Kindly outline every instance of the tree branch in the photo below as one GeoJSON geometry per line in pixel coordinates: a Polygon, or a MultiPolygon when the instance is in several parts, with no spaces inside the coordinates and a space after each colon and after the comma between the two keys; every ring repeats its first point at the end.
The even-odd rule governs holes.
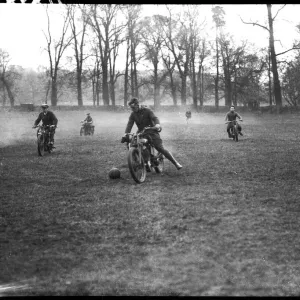
{"type": "Polygon", "coordinates": [[[276,56],[278,56],[286,53],[292,50],[295,50],[300,49],[299,47],[294,47],[290,49],[280,53],[276,54],[276,56]]]}
{"type": "Polygon", "coordinates": [[[268,31],[270,31],[269,28],[268,28],[265,26],[261,25],[257,23],[251,22],[247,22],[243,21],[243,20],[240,16],[241,21],[245,24],[249,24],[255,26],[255,25],[267,30],[268,31]]]}
{"type": "Polygon", "coordinates": [[[277,13],[275,15],[272,19],[272,21],[274,21],[278,14],[280,10],[282,10],[284,8],[286,4],[285,4],[279,9],[278,9],[277,13]]]}

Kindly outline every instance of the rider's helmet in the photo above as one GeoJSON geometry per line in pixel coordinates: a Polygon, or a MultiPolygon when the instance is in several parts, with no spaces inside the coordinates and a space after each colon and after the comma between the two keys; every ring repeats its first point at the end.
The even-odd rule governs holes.
{"type": "Polygon", "coordinates": [[[135,105],[139,105],[139,102],[137,98],[135,97],[133,97],[128,103],[129,106],[135,105]]]}
{"type": "Polygon", "coordinates": [[[85,114],[88,115],[90,115],[90,113],[85,114]]]}
{"type": "Polygon", "coordinates": [[[46,103],[44,103],[40,106],[43,108],[48,108],[50,106],[46,103]]]}

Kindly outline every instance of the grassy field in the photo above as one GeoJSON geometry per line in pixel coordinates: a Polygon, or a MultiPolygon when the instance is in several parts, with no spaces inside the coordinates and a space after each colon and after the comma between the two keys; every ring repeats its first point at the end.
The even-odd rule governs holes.
{"type": "Polygon", "coordinates": [[[243,115],[243,135],[237,143],[227,138],[223,114],[194,114],[188,127],[184,117],[174,113],[158,113],[163,127],[161,134],[165,145],[184,167],[179,171],[167,160],[164,174],[148,173],[145,184],[136,184],[131,177],[127,165],[126,146],[120,143],[128,117],[128,113],[92,113],[95,123],[95,136],[79,137],[80,121],[85,117],[83,112],[56,112],[59,122],[55,137],[55,152],[38,157],[36,145],[36,132],[31,127],[38,113],[2,112],[0,114],[0,196],[1,200],[0,221],[0,295],[126,295],[205,296],[209,295],[246,296],[285,296],[300,295],[300,239],[299,164],[300,119],[298,115],[243,115]],[[108,179],[108,172],[113,166],[121,169],[121,179],[114,180],[108,179]]]}

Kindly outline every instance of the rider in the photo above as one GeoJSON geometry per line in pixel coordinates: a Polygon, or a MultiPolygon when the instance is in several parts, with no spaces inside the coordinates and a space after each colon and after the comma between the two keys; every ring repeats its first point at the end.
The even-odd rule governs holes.
{"type": "Polygon", "coordinates": [[[124,143],[127,139],[127,134],[130,133],[132,128],[135,123],[138,128],[138,132],[142,131],[146,127],[155,127],[157,130],[148,130],[147,134],[151,137],[154,148],[165,156],[169,160],[173,163],[178,170],[182,169],[182,165],[177,162],[171,153],[166,149],[163,146],[162,140],[158,132],[161,128],[159,120],[155,115],[152,110],[144,106],[140,106],[137,98],[132,98],[128,103],[132,111],[130,116],[126,127],[124,136],[122,138],[121,142],[124,143]]]}
{"type": "MultiPolygon", "coordinates": [[[[225,124],[228,121],[235,121],[237,117],[242,121],[242,117],[235,111],[235,107],[233,104],[230,108],[230,111],[226,114],[225,119],[225,124]]],[[[228,123],[227,128],[228,137],[231,138],[230,129],[232,126],[233,128],[233,122],[229,122],[231,123],[228,123]]],[[[243,135],[241,131],[242,129],[239,123],[238,126],[238,132],[242,137],[243,135]]]]}
{"type": "Polygon", "coordinates": [[[84,119],[83,123],[84,122],[87,126],[88,128],[93,127],[93,120],[91,116],[90,117],[90,113],[85,114],[88,116],[84,119]]]}
{"type": "Polygon", "coordinates": [[[93,121],[92,116],[91,118],[90,113],[87,113],[87,116],[84,120],[84,122],[86,122],[90,125],[92,125],[93,121]]]}
{"type": "Polygon", "coordinates": [[[185,114],[186,118],[187,123],[188,121],[192,116],[191,110],[189,109],[188,109],[185,114]]]}
{"type": "Polygon", "coordinates": [[[54,113],[48,110],[49,107],[47,103],[45,103],[41,105],[43,111],[40,113],[38,117],[34,123],[34,128],[37,127],[37,126],[42,119],[43,126],[44,125],[52,125],[50,128],[50,144],[54,145],[54,139],[55,129],[57,126],[58,120],[54,114],[54,113]]]}

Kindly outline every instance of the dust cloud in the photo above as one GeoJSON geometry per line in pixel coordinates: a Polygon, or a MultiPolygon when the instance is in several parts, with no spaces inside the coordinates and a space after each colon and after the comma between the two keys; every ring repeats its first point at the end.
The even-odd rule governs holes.
{"type": "MultiPolygon", "coordinates": [[[[119,132],[120,140],[124,133],[128,120],[130,112],[108,112],[93,110],[72,111],[68,110],[58,110],[49,108],[50,112],[52,110],[58,119],[58,128],[56,129],[55,140],[72,138],[79,135],[81,125],[80,121],[85,120],[87,112],[90,112],[92,118],[95,126],[95,136],[102,137],[109,136],[113,127],[113,132],[119,132]]],[[[36,129],[32,129],[34,122],[37,118],[40,111],[25,112],[1,109],[0,112],[0,147],[32,143],[36,142],[36,129]]],[[[154,113],[159,119],[163,130],[161,134],[162,139],[176,139],[176,131],[180,137],[183,131],[189,127],[197,127],[201,128],[205,125],[219,125],[222,129],[224,126],[224,119],[225,115],[221,114],[197,113],[193,111],[192,116],[187,126],[185,112],[165,112],[159,111],[154,113]]],[[[135,132],[138,128],[134,125],[131,132],[135,132]]]]}

